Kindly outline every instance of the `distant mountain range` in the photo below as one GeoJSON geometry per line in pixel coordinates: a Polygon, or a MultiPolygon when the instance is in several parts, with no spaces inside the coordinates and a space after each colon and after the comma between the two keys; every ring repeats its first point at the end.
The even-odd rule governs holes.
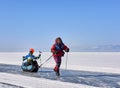
{"type": "Polygon", "coordinates": [[[70,47],[72,52],[73,51],[77,52],[75,51],[80,52],[120,52],[120,45],[101,45],[97,46],[91,46],[87,47],[83,46],[85,47],[80,46],[74,47],[70,47]]]}
{"type": "Polygon", "coordinates": [[[99,46],[89,47],[85,49],[85,51],[89,51],[98,52],[120,52],[120,45],[101,45],[99,46]]]}

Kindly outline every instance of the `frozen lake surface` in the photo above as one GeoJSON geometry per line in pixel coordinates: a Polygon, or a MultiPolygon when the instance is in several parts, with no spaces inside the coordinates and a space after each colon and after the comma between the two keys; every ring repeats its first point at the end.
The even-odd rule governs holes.
{"type": "MultiPolygon", "coordinates": [[[[53,68],[55,64],[53,59],[52,59],[45,64],[41,70],[40,68],[38,73],[32,73],[22,72],[20,66],[22,62],[22,58],[20,58],[28,53],[0,53],[0,88],[43,88],[51,88],[55,87],[60,88],[120,88],[120,63],[119,65],[120,59],[120,53],[118,52],[72,52],[74,53],[69,53],[68,64],[68,68],[66,72],[65,67],[66,55],[62,58],[63,61],[61,69],[61,76],[59,80],[55,80],[55,75],[53,71],[53,68]]],[[[41,58],[43,63],[51,54],[51,53],[44,52],[46,53],[42,53],[42,57],[41,58]]],[[[38,61],[39,65],[41,63],[39,59],[38,61]]],[[[35,53],[36,56],[39,53],[35,53]]]]}

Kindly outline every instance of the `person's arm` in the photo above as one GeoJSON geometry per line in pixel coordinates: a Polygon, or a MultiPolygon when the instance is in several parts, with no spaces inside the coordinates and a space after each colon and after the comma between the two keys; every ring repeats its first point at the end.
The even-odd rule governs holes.
{"type": "Polygon", "coordinates": [[[53,54],[57,54],[58,53],[55,48],[55,45],[53,45],[51,49],[51,51],[53,54]]]}
{"type": "Polygon", "coordinates": [[[54,55],[58,54],[58,51],[56,49],[55,44],[54,44],[51,49],[51,51],[53,54],[54,55]]]}
{"type": "Polygon", "coordinates": [[[42,56],[41,55],[40,53],[36,58],[34,55],[34,59],[38,59],[42,56]]]}
{"type": "Polygon", "coordinates": [[[64,44],[64,48],[65,52],[69,52],[70,49],[65,45],[64,44]]]}
{"type": "Polygon", "coordinates": [[[23,61],[25,61],[28,57],[30,55],[25,55],[27,56],[23,56],[23,61]]]}
{"type": "Polygon", "coordinates": [[[33,54],[33,58],[35,59],[39,59],[41,57],[41,53],[39,53],[39,54],[36,58],[33,54]]]}

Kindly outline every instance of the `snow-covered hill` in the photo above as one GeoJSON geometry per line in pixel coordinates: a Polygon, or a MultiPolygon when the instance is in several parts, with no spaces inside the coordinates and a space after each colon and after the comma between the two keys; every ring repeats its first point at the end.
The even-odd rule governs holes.
{"type": "MultiPolygon", "coordinates": [[[[52,68],[55,64],[52,58],[48,63],[47,63],[44,65],[42,69],[40,69],[38,73],[34,73],[22,72],[20,66],[22,61],[21,57],[27,53],[0,53],[0,88],[120,88],[120,63],[119,65],[120,59],[120,53],[99,53],[95,52],[93,53],[69,53],[68,69],[66,71],[65,68],[65,56],[63,59],[63,63],[61,69],[61,75],[60,79],[56,80],[56,78],[52,68]]],[[[43,53],[42,56],[42,62],[43,62],[52,54],[48,53],[43,53]]],[[[38,61],[39,63],[41,62],[39,61],[38,61]]]]}

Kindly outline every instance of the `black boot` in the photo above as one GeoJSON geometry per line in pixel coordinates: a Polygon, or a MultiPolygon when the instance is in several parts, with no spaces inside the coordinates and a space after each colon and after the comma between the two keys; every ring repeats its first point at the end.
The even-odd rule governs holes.
{"type": "Polygon", "coordinates": [[[56,74],[56,76],[60,76],[60,74],[59,67],[57,65],[54,69],[54,70],[56,74]]]}
{"type": "Polygon", "coordinates": [[[56,71],[56,76],[60,77],[60,71],[58,71],[60,70],[56,71]]]}

